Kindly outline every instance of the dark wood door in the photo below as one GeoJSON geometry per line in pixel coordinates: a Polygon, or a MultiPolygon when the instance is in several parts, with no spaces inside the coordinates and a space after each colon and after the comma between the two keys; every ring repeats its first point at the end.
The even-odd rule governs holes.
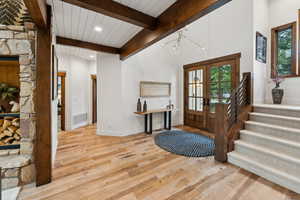
{"type": "Polygon", "coordinates": [[[92,123],[96,123],[97,121],[97,79],[95,75],[92,75],[92,123]]]}
{"type": "Polygon", "coordinates": [[[235,58],[229,57],[225,57],[212,60],[185,66],[185,81],[184,104],[185,102],[184,111],[184,123],[185,125],[201,129],[212,133],[214,132],[215,120],[216,116],[215,109],[217,103],[227,103],[233,89],[237,86],[239,74],[239,57],[235,58]]]}
{"type": "Polygon", "coordinates": [[[197,66],[189,69],[185,71],[185,124],[194,127],[202,129],[206,129],[206,113],[207,113],[205,105],[205,100],[207,91],[206,90],[205,83],[207,82],[205,66],[197,66]]]}
{"type": "Polygon", "coordinates": [[[222,62],[214,63],[207,66],[207,75],[208,77],[206,85],[207,89],[206,101],[207,103],[207,122],[206,129],[210,132],[214,132],[215,125],[216,111],[216,103],[227,103],[232,91],[236,86],[238,76],[235,76],[236,72],[236,66],[234,60],[229,60],[222,62]]]}

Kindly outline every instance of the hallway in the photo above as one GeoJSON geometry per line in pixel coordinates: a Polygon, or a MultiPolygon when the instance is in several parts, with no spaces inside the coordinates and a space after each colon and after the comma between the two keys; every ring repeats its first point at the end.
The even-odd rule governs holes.
{"type": "Polygon", "coordinates": [[[214,199],[235,200],[239,199],[246,200],[268,199],[281,200],[287,199],[300,200],[300,196],[281,187],[267,181],[257,176],[228,164],[224,164],[216,163],[212,157],[208,158],[188,158],[170,154],[157,147],[154,143],[153,138],[145,134],[141,134],[125,137],[107,137],[95,135],[96,130],[96,126],[87,126],[89,127],[80,128],[70,132],[64,132],[59,135],[59,145],[54,169],[53,170],[53,182],[47,185],[36,188],[25,187],[23,190],[19,199],[30,200],[42,199],[65,200],[93,199],[98,200],[142,200],[146,199],[161,200],[165,199],[172,200],[189,200],[214,199]]]}

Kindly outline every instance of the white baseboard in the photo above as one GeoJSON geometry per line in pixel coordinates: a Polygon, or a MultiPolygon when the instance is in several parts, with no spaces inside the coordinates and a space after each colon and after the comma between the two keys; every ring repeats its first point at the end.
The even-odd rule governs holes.
{"type": "Polygon", "coordinates": [[[84,126],[85,126],[89,125],[88,121],[84,122],[81,122],[83,123],[77,124],[72,126],[72,130],[83,127],[84,126]]]}
{"type": "MultiPolygon", "coordinates": [[[[134,135],[141,133],[144,133],[144,129],[142,128],[138,128],[140,129],[125,130],[115,131],[109,130],[105,130],[97,129],[97,133],[96,134],[100,136],[108,136],[123,137],[127,136],[134,135]]],[[[171,126],[178,126],[182,124],[179,123],[178,124],[174,124],[171,126]]]]}

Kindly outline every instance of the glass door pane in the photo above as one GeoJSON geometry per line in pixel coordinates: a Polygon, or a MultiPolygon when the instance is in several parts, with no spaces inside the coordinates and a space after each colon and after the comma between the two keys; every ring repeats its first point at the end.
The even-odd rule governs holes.
{"type": "Polygon", "coordinates": [[[218,65],[210,67],[209,72],[209,87],[208,85],[209,93],[209,99],[210,103],[209,110],[210,113],[215,113],[216,104],[219,103],[223,102],[224,103],[228,101],[226,100],[230,97],[232,89],[232,67],[229,63],[224,65],[218,65]]]}
{"type": "Polygon", "coordinates": [[[194,70],[189,72],[188,75],[189,75],[188,80],[188,101],[189,105],[188,106],[189,110],[194,111],[202,112],[203,111],[204,91],[203,78],[204,80],[203,73],[204,75],[203,69],[197,69],[199,70],[194,70]]]}

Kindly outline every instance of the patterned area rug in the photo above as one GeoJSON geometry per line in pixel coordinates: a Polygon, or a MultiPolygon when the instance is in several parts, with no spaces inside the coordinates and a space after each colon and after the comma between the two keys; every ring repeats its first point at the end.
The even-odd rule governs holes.
{"type": "Polygon", "coordinates": [[[181,155],[189,157],[205,157],[214,155],[214,150],[215,146],[214,144],[214,140],[211,139],[205,136],[200,135],[183,131],[167,131],[157,134],[154,139],[156,144],[156,145],[169,152],[179,155],[181,155]]]}

